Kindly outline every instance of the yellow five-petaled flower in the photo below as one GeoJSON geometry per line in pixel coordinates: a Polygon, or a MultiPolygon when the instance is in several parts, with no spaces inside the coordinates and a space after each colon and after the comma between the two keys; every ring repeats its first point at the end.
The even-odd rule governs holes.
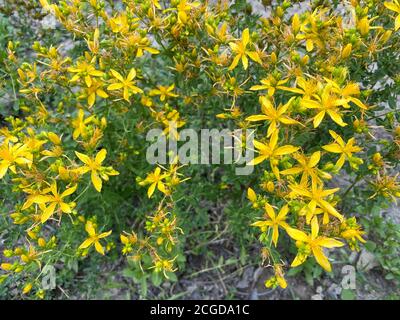
{"type": "Polygon", "coordinates": [[[96,100],[96,96],[98,96],[104,99],[108,98],[109,97],[107,93],[102,89],[104,85],[102,81],[97,81],[99,80],[92,79],[91,85],[87,89],[86,87],[85,93],[89,107],[91,107],[95,104],[96,100]]]}
{"type": "Polygon", "coordinates": [[[293,119],[285,115],[285,114],[293,101],[294,98],[290,99],[285,105],[281,105],[276,109],[273,105],[270,99],[264,96],[260,97],[261,109],[263,114],[250,116],[245,119],[250,122],[261,121],[269,121],[269,126],[267,132],[267,137],[270,137],[277,128],[278,123],[282,123],[287,125],[300,124],[300,123],[293,119]]]}
{"type": "Polygon", "coordinates": [[[94,244],[95,248],[97,252],[103,255],[105,254],[104,249],[99,240],[108,236],[113,232],[111,230],[100,234],[97,234],[94,226],[92,222],[91,221],[87,221],[85,227],[85,229],[89,236],[79,247],[79,249],[84,249],[88,248],[94,244]]]}
{"type": "Polygon", "coordinates": [[[160,97],[160,101],[164,102],[167,97],[178,97],[178,95],[174,93],[173,94],[174,87],[175,89],[175,84],[173,84],[169,86],[160,86],[162,85],[157,86],[157,89],[154,89],[149,92],[149,95],[152,96],[159,95],[160,97]]]}
{"type": "Polygon", "coordinates": [[[279,128],[272,133],[269,143],[262,143],[254,139],[254,145],[260,155],[249,162],[249,165],[256,165],[268,159],[270,162],[271,168],[273,172],[278,179],[280,178],[279,170],[277,166],[278,162],[277,157],[293,153],[301,148],[290,145],[287,145],[279,147],[277,145],[279,132],[279,128]]]}
{"type": "Polygon", "coordinates": [[[306,261],[308,256],[312,254],[315,258],[318,264],[322,266],[326,271],[331,272],[331,265],[328,259],[325,255],[323,251],[323,247],[328,248],[341,247],[345,244],[337,240],[323,236],[319,236],[319,226],[317,217],[313,217],[311,224],[311,234],[307,234],[304,232],[290,227],[286,229],[286,230],[290,237],[297,241],[296,245],[300,250],[290,266],[294,267],[298,266],[306,261]]]}
{"type": "Polygon", "coordinates": [[[269,218],[268,220],[258,221],[252,224],[252,226],[260,227],[262,231],[267,231],[265,229],[272,228],[272,240],[275,246],[277,246],[279,235],[279,226],[285,229],[290,226],[286,223],[286,217],[289,211],[288,205],[283,206],[277,216],[274,209],[270,204],[266,203],[265,206],[265,210],[269,218]]]}
{"type": "Polygon", "coordinates": [[[325,117],[327,113],[333,121],[339,125],[343,127],[347,125],[342,119],[341,112],[338,108],[340,106],[347,105],[348,100],[342,98],[342,99],[333,94],[332,85],[328,84],[323,90],[321,94],[312,96],[318,101],[306,99],[301,100],[301,105],[306,108],[313,109],[317,109],[318,113],[314,116],[313,121],[314,128],[317,128],[325,117]]]}
{"type": "Polygon", "coordinates": [[[9,168],[13,173],[16,173],[16,165],[27,165],[28,167],[32,165],[33,155],[29,151],[27,146],[20,143],[13,144],[6,140],[0,147],[0,179],[4,177],[9,168]]]}
{"type": "Polygon", "coordinates": [[[68,71],[76,74],[71,78],[70,82],[75,82],[82,78],[87,86],[87,87],[91,87],[93,82],[93,77],[102,77],[105,73],[96,69],[94,65],[97,58],[93,58],[90,62],[84,61],[82,61],[78,62],[76,66],[68,68],[68,71]]]}
{"type": "Polygon", "coordinates": [[[129,99],[132,94],[143,93],[143,91],[135,85],[134,79],[136,76],[136,71],[133,67],[129,73],[127,77],[125,78],[118,72],[112,69],[110,71],[113,76],[113,77],[118,81],[108,86],[107,90],[112,91],[123,89],[123,98],[127,101],[129,102],[129,99]]]}
{"type": "Polygon", "coordinates": [[[268,76],[270,77],[261,80],[261,85],[256,85],[251,87],[250,90],[268,90],[268,96],[272,97],[275,93],[276,89],[281,89],[283,90],[287,88],[283,85],[289,81],[289,79],[277,80],[272,76],[268,76]]]}
{"type": "Polygon", "coordinates": [[[310,176],[312,184],[317,184],[321,182],[320,177],[327,179],[331,179],[332,177],[331,175],[321,170],[317,167],[321,157],[321,153],[322,152],[318,151],[313,153],[309,158],[303,154],[298,153],[293,155],[293,158],[299,163],[291,168],[281,171],[281,174],[286,175],[296,175],[302,173],[300,184],[307,185],[310,176]]]}
{"type": "Polygon", "coordinates": [[[66,189],[65,191],[60,194],[57,187],[57,182],[55,181],[51,184],[50,188],[43,192],[47,195],[34,197],[31,201],[40,205],[46,203],[47,205],[43,211],[41,215],[41,222],[43,223],[47,221],[54,213],[58,209],[59,211],[67,214],[73,212],[70,204],[64,201],[64,198],[74,193],[77,189],[77,185],[66,189]],[[45,193],[51,192],[51,194],[47,194],[45,193]]]}
{"type": "Polygon", "coordinates": [[[85,137],[87,130],[87,125],[91,123],[95,118],[94,114],[90,116],[85,119],[85,112],[81,109],[79,109],[76,119],[75,117],[71,122],[72,127],[74,128],[73,135],[72,135],[74,140],[76,140],[81,136],[85,137]]]}
{"type": "Polygon", "coordinates": [[[102,164],[106,157],[107,153],[106,149],[101,149],[93,159],[88,156],[81,153],[74,151],[77,156],[85,165],[80,168],[80,172],[83,174],[91,171],[91,178],[93,185],[98,192],[101,192],[102,186],[102,179],[108,182],[108,176],[114,176],[119,174],[118,172],[109,167],[103,167],[102,164]]]}
{"type": "MultiPolygon", "coordinates": [[[[319,207],[325,212],[336,217],[341,221],[343,221],[343,216],[335,209],[333,205],[328,202],[325,198],[337,192],[341,188],[329,189],[323,189],[323,186],[319,186],[312,183],[311,186],[311,190],[305,185],[289,185],[289,187],[292,191],[293,194],[299,196],[307,198],[310,200],[307,206],[306,222],[309,223],[313,216],[317,213],[316,208],[319,207]]],[[[328,218],[329,222],[329,216],[325,216],[328,218]]]]}
{"type": "Polygon", "coordinates": [[[160,191],[165,194],[169,193],[168,192],[163,181],[167,176],[168,178],[168,173],[161,173],[161,168],[157,167],[154,171],[154,172],[149,173],[147,177],[142,181],[138,184],[142,185],[146,185],[150,184],[150,186],[147,193],[149,198],[152,196],[156,188],[160,191]]]}
{"type": "Polygon", "coordinates": [[[335,139],[335,142],[331,144],[323,146],[322,148],[327,151],[333,153],[341,154],[335,165],[336,169],[339,170],[342,168],[346,160],[351,160],[353,153],[359,152],[363,149],[360,147],[355,145],[355,139],[354,137],[348,140],[347,144],[337,133],[332,130],[329,130],[330,135],[335,139]]]}
{"type": "Polygon", "coordinates": [[[232,63],[229,68],[229,70],[233,70],[238,64],[241,59],[243,66],[244,70],[247,70],[248,66],[248,56],[252,60],[260,64],[262,64],[259,54],[255,51],[251,51],[247,48],[250,43],[250,37],[249,30],[247,27],[242,34],[242,39],[236,42],[230,42],[229,45],[234,54],[236,55],[232,63]]]}

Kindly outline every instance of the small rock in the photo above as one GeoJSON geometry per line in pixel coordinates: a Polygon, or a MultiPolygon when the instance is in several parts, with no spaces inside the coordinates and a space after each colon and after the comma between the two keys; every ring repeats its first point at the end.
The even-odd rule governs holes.
{"type": "Polygon", "coordinates": [[[301,284],[297,284],[293,289],[297,297],[298,297],[303,300],[304,299],[309,299],[310,296],[309,287],[301,284]]]}
{"type": "Polygon", "coordinates": [[[254,268],[252,267],[248,267],[250,268],[246,268],[244,272],[241,280],[236,285],[238,289],[244,289],[250,286],[250,283],[254,274],[254,268]]]}
{"type": "Polygon", "coordinates": [[[264,268],[260,267],[258,267],[255,271],[253,275],[253,281],[255,282],[259,281],[258,280],[262,274],[264,270],[264,268]]]}
{"type": "Polygon", "coordinates": [[[358,256],[358,252],[354,251],[353,250],[348,258],[349,263],[354,265],[356,261],[358,256]]]}
{"type": "Polygon", "coordinates": [[[315,294],[311,296],[311,300],[323,300],[324,295],[323,292],[322,294],[323,290],[322,286],[318,286],[316,290],[316,294],[315,294]]]}
{"type": "Polygon", "coordinates": [[[379,266],[379,263],[376,258],[372,253],[367,251],[364,248],[361,252],[356,266],[358,271],[369,271],[378,266],[379,266]]]}
{"type": "Polygon", "coordinates": [[[327,296],[333,299],[338,299],[341,293],[342,289],[341,287],[334,283],[326,290],[327,296]]]}
{"type": "Polygon", "coordinates": [[[187,287],[187,292],[188,290],[189,294],[191,294],[197,290],[198,288],[197,284],[193,284],[187,287]]]}
{"type": "Polygon", "coordinates": [[[250,300],[259,300],[258,296],[258,292],[256,288],[251,292],[250,296],[250,300]]]}
{"type": "Polygon", "coordinates": [[[164,282],[162,285],[163,288],[165,289],[169,289],[171,287],[171,283],[167,282],[164,282]]]}
{"type": "Polygon", "coordinates": [[[239,289],[244,289],[248,287],[249,287],[249,281],[247,279],[243,279],[239,281],[236,286],[239,289]]]}

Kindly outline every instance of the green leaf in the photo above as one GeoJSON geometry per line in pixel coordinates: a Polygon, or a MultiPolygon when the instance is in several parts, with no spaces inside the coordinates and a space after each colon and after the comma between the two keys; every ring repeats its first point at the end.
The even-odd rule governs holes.
{"type": "Polygon", "coordinates": [[[303,270],[302,266],[298,266],[300,267],[295,267],[290,269],[286,274],[288,276],[294,276],[299,273],[303,270]]]}
{"type": "Polygon", "coordinates": [[[124,277],[130,278],[134,279],[135,277],[135,272],[131,269],[126,268],[124,269],[123,269],[122,273],[124,277]]]}
{"type": "Polygon", "coordinates": [[[346,289],[342,289],[341,295],[341,299],[344,300],[355,300],[356,298],[356,296],[354,292],[352,291],[354,290],[346,289]]]}
{"type": "Polygon", "coordinates": [[[314,279],[312,273],[306,272],[305,275],[305,279],[308,285],[313,286],[314,284],[314,279]]]}
{"type": "Polygon", "coordinates": [[[140,288],[141,296],[145,298],[147,295],[147,291],[148,287],[147,285],[147,281],[146,277],[142,277],[140,285],[141,284],[140,288]]]}
{"type": "Polygon", "coordinates": [[[376,248],[376,243],[372,241],[368,240],[364,245],[367,250],[371,252],[375,252],[374,251],[376,248]]]}
{"type": "Polygon", "coordinates": [[[157,287],[158,286],[162,283],[162,278],[160,274],[160,272],[153,272],[151,275],[151,280],[153,285],[157,287]]]}
{"type": "Polygon", "coordinates": [[[172,272],[166,272],[166,273],[168,277],[169,281],[174,282],[176,282],[178,280],[177,277],[176,273],[172,272]]]}

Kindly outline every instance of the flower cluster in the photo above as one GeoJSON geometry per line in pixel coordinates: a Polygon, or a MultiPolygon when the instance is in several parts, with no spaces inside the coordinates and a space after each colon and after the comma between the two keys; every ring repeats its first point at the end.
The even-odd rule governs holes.
{"type": "Polygon", "coordinates": [[[145,133],[152,128],[160,128],[166,140],[179,137],[179,129],[192,124],[201,125],[217,120],[217,125],[245,129],[257,129],[254,144],[256,157],[246,165],[256,168],[250,180],[242,182],[253,209],[260,218],[247,224],[259,229],[263,259],[272,262],[274,276],[266,281],[266,287],[287,287],[284,273],[286,268],[300,266],[312,257],[327,272],[333,269],[324,248],[337,248],[348,244],[352,250],[358,250],[366,235],[349,209],[344,206],[346,196],[362,180],[368,181],[369,200],[379,197],[390,199],[400,196],[398,176],[392,173],[400,157],[399,129],[394,118],[388,124],[393,139],[381,147],[373,135],[373,120],[380,116],[373,95],[374,87],[364,87],[354,66],[376,64],[383,52],[399,50],[400,6],[397,0],[391,2],[351,0],[345,6],[346,15],[339,14],[333,4],[310,7],[302,13],[294,13],[292,1],[280,1],[271,7],[271,16],[254,19],[250,25],[238,8],[229,6],[229,1],[221,0],[212,5],[205,1],[175,0],[163,2],[155,0],[123,0],[120,5],[101,0],[70,0],[53,3],[47,0],[39,0],[44,14],[55,17],[65,38],[73,42],[72,48],[35,42],[29,55],[25,55],[18,42],[8,42],[4,66],[14,80],[19,101],[18,110],[6,117],[0,132],[0,177],[5,198],[3,210],[19,233],[13,247],[5,249],[0,282],[13,277],[21,279],[21,294],[35,293],[38,298],[45,297],[38,278],[44,264],[55,264],[66,259],[84,259],[91,252],[102,256],[116,248],[112,238],[119,234],[119,248],[130,264],[144,274],[149,272],[170,280],[183,262],[184,237],[193,230],[184,230],[181,223],[190,213],[178,206],[187,193],[184,182],[191,178],[175,154],[170,154],[171,164],[147,164],[145,133]],[[345,172],[356,175],[356,181],[342,193],[335,180],[345,172]],[[288,246],[296,248],[298,254],[291,256],[288,246]]]}

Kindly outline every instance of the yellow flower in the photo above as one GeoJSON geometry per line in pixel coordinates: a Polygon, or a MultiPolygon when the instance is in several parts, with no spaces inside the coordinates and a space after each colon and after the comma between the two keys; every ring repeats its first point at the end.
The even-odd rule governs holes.
{"type": "Polygon", "coordinates": [[[265,286],[268,288],[275,288],[279,285],[280,287],[284,289],[287,287],[287,283],[284,277],[284,276],[281,265],[276,264],[272,267],[274,268],[275,275],[269,279],[265,282],[265,286]]]}
{"type": "Polygon", "coordinates": [[[281,265],[276,265],[278,264],[274,265],[275,275],[277,281],[280,287],[284,289],[287,287],[287,283],[284,277],[284,274],[282,270],[281,265]]]}
{"type": "Polygon", "coordinates": [[[0,128],[0,136],[3,137],[4,137],[3,143],[5,144],[11,141],[11,142],[15,143],[18,142],[18,138],[11,133],[9,129],[6,127],[2,128],[0,128]]]}
{"type": "Polygon", "coordinates": [[[47,0],[39,0],[39,1],[41,5],[44,9],[48,9],[50,6],[47,0]]]}
{"type": "Polygon", "coordinates": [[[350,43],[346,45],[342,50],[341,57],[344,59],[348,58],[351,54],[352,48],[352,44],[350,43]]]}
{"type": "Polygon", "coordinates": [[[88,248],[94,244],[96,251],[102,255],[104,255],[105,254],[104,249],[99,240],[103,238],[107,237],[112,233],[111,229],[110,231],[99,234],[97,234],[94,226],[92,222],[91,221],[87,221],[85,227],[85,229],[89,236],[79,247],[79,249],[84,249],[88,248]]]}
{"type": "Polygon", "coordinates": [[[48,198],[46,195],[43,195],[44,192],[40,190],[36,190],[29,188],[27,188],[23,190],[23,191],[28,194],[27,198],[21,209],[21,210],[25,210],[35,203],[41,205],[45,204],[47,202],[48,198]]]}
{"type": "Polygon", "coordinates": [[[376,16],[370,19],[366,16],[357,21],[356,26],[357,24],[357,29],[360,33],[363,36],[367,36],[369,33],[371,29],[376,29],[376,27],[371,27],[371,22],[372,22],[378,18],[378,16],[376,16]]]}
{"type": "Polygon", "coordinates": [[[166,98],[169,97],[178,97],[178,95],[173,93],[172,91],[174,90],[175,86],[175,84],[173,84],[169,86],[157,86],[157,89],[154,89],[149,92],[149,95],[152,96],[159,95],[160,97],[160,101],[164,102],[166,98]]]}
{"type": "Polygon", "coordinates": [[[285,114],[290,106],[294,98],[290,99],[285,105],[280,105],[276,110],[270,99],[264,96],[260,97],[260,98],[261,105],[262,115],[255,115],[247,117],[246,120],[251,122],[258,121],[262,121],[266,120],[270,122],[267,132],[267,137],[270,137],[275,130],[276,132],[278,123],[282,123],[287,125],[298,124],[300,123],[294,120],[287,116],[285,114]]]}
{"type": "Polygon", "coordinates": [[[399,28],[400,30],[400,2],[397,0],[393,0],[393,2],[386,2],[384,3],[385,7],[392,11],[394,11],[397,15],[396,19],[395,20],[395,30],[396,32],[399,28]]]}
{"type": "Polygon", "coordinates": [[[45,190],[44,193],[52,192],[52,195],[49,195],[41,196],[34,197],[30,200],[33,202],[39,204],[47,203],[48,205],[43,211],[41,215],[41,222],[44,223],[53,215],[56,208],[64,213],[71,213],[72,211],[70,204],[64,202],[64,198],[74,193],[77,189],[77,185],[66,189],[63,193],[59,194],[57,186],[57,182],[55,180],[51,185],[49,189],[45,190]]]}
{"type": "Polygon", "coordinates": [[[300,104],[306,108],[315,109],[320,110],[313,119],[314,128],[318,127],[324,118],[327,113],[334,122],[343,127],[347,125],[347,124],[343,122],[340,112],[337,107],[342,106],[347,103],[347,99],[340,99],[332,94],[332,85],[326,85],[322,92],[320,96],[314,95],[317,100],[316,102],[315,100],[303,99],[300,104]]]}
{"type": "Polygon", "coordinates": [[[80,79],[83,78],[88,88],[89,87],[91,86],[93,81],[92,77],[101,77],[105,74],[101,71],[97,70],[96,69],[93,64],[95,63],[95,58],[93,58],[90,62],[90,63],[86,61],[77,62],[77,63],[76,67],[72,67],[68,68],[68,71],[72,73],[77,73],[71,78],[70,82],[75,82],[80,79]]]}
{"type": "Polygon", "coordinates": [[[23,294],[27,294],[32,290],[33,286],[33,284],[31,283],[29,283],[25,285],[22,292],[23,294]]]}
{"type": "Polygon", "coordinates": [[[232,63],[229,68],[229,70],[233,70],[238,64],[241,59],[244,69],[245,70],[247,70],[248,66],[248,57],[252,60],[260,64],[262,64],[260,57],[256,51],[250,51],[247,47],[251,42],[250,43],[250,38],[249,29],[247,28],[243,31],[242,35],[242,39],[236,42],[230,42],[229,45],[234,54],[236,55],[232,63]]]}
{"type": "Polygon", "coordinates": [[[249,187],[247,191],[247,198],[254,204],[257,200],[257,195],[253,189],[249,187]]]}
{"type": "Polygon", "coordinates": [[[165,127],[162,133],[166,136],[173,137],[177,140],[179,140],[179,134],[178,129],[184,126],[186,123],[184,120],[180,119],[180,114],[178,111],[174,110],[170,112],[165,116],[164,114],[161,114],[159,121],[165,127]]]}
{"type": "Polygon", "coordinates": [[[29,153],[34,153],[39,152],[42,148],[42,147],[46,142],[46,140],[42,140],[38,138],[34,132],[29,132],[30,130],[28,129],[28,136],[25,136],[23,140],[23,144],[27,146],[27,149],[31,152],[29,153]]]}
{"type": "Polygon", "coordinates": [[[382,196],[386,198],[392,198],[393,202],[397,202],[397,199],[395,199],[400,197],[400,183],[398,182],[398,178],[400,174],[400,173],[398,173],[394,176],[390,176],[386,175],[381,176],[379,173],[375,181],[372,182],[372,185],[375,192],[369,199],[371,199],[377,196],[378,195],[382,196]]]}
{"type": "Polygon", "coordinates": [[[20,143],[13,144],[6,140],[0,148],[0,180],[4,177],[9,168],[13,173],[16,173],[16,165],[28,165],[28,169],[32,164],[33,159],[33,155],[29,152],[27,146],[20,143]]]}
{"type": "Polygon", "coordinates": [[[219,28],[215,28],[213,27],[209,24],[206,25],[208,33],[212,37],[216,40],[222,43],[226,43],[230,38],[230,36],[227,31],[228,27],[228,23],[226,22],[224,22],[219,28]]]}
{"type": "Polygon", "coordinates": [[[72,120],[72,127],[74,128],[73,135],[73,139],[75,140],[80,137],[80,136],[85,137],[87,132],[87,125],[91,123],[95,118],[95,116],[90,116],[85,119],[85,114],[83,110],[79,108],[78,114],[76,118],[72,120]]]}
{"type": "Polygon", "coordinates": [[[261,228],[262,232],[266,232],[267,229],[272,228],[272,240],[275,246],[277,246],[279,235],[279,226],[285,229],[290,226],[286,222],[286,217],[289,211],[288,205],[283,206],[277,216],[274,209],[270,204],[266,203],[265,208],[266,213],[269,218],[268,220],[258,221],[251,225],[261,228]]]}
{"type": "Polygon", "coordinates": [[[292,28],[293,32],[295,35],[299,32],[301,27],[301,23],[299,15],[297,13],[293,15],[292,20],[292,28]]]}
{"type": "Polygon", "coordinates": [[[74,151],[77,156],[85,165],[80,168],[80,173],[84,174],[90,171],[91,173],[91,180],[95,189],[99,192],[101,192],[102,186],[102,179],[108,182],[109,176],[114,176],[119,174],[118,172],[109,167],[102,167],[102,163],[105,159],[107,154],[107,150],[102,148],[97,154],[94,159],[93,159],[88,156],[81,153],[74,151]]]}
{"type": "Polygon", "coordinates": [[[356,239],[361,242],[364,243],[367,241],[362,238],[362,235],[366,234],[365,233],[364,231],[356,229],[350,229],[343,231],[340,235],[341,237],[345,239],[354,240],[356,239]]]}
{"type": "Polygon", "coordinates": [[[353,153],[360,152],[362,148],[354,145],[355,141],[355,138],[350,138],[346,144],[341,137],[337,133],[332,130],[329,130],[330,135],[334,138],[335,142],[331,144],[323,146],[322,148],[327,151],[333,153],[341,154],[340,158],[336,162],[335,166],[337,170],[340,170],[344,164],[346,160],[351,161],[353,153]]]}
{"type": "Polygon", "coordinates": [[[195,2],[191,3],[186,0],[180,0],[177,6],[178,14],[178,22],[182,24],[186,24],[188,17],[187,12],[188,12],[193,8],[199,7],[201,3],[199,2],[195,2]]]}
{"type": "Polygon", "coordinates": [[[299,94],[300,94],[304,97],[301,97],[306,100],[310,100],[313,95],[318,91],[318,83],[314,80],[313,79],[307,80],[301,77],[298,77],[296,81],[297,87],[293,88],[283,86],[279,89],[299,94]]]}
{"type": "Polygon", "coordinates": [[[242,114],[242,112],[239,107],[235,106],[233,108],[227,109],[227,112],[225,113],[221,113],[216,115],[216,118],[223,119],[235,119],[239,118],[242,114]]]}
{"type": "Polygon", "coordinates": [[[147,193],[149,198],[152,196],[156,188],[160,191],[165,194],[169,193],[168,192],[162,180],[163,180],[169,175],[165,173],[161,175],[161,168],[157,167],[154,171],[149,174],[148,175],[144,180],[139,183],[142,186],[150,184],[150,186],[147,193]]]}
{"type": "Polygon", "coordinates": [[[96,100],[96,95],[104,99],[108,98],[109,97],[107,93],[103,90],[104,83],[103,82],[92,79],[92,81],[91,86],[88,86],[85,90],[85,94],[87,98],[87,102],[90,108],[91,107],[93,106],[96,100]]]}
{"type": "Polygon", "coordinates": [[[38,260],[39,256],[39,251],[38,253],[33,245],[29,245],[29,247],[28,251],[24,250],[24,252],[21,256],[21,260],[27,264],[34,261],[39,262],[38,260]]]}
{"type": "Polygon", "coordinates": [[[1,269],[5,271],[11,271],[13,269],[13,265],[9,263],[2,263],[0,266],[1,269]]]}
{"type": "Polygon", "coordinates": [[[100,46],[99,39],[100,35],[99,30],[100,29],[96,28],[93,35],[93,41],[89,40],[91,39],[86,39],[87,45],[89,49],[92,53],[97,54],[99,50],[99,44],[100,46]]]}
{"type": "Polygon", "coordinates": [[[324,254],[322,247],[328,248],[341,247],[345,244],[337,240],[323,236],[319,236],[319,230],[318,219],[314,217],[311,223],[311,233],[312,234],[308,235],[304,232],[290,227],[286,229],[287,232],[290,237],[299,242],[298,247],[302,248],[302,244],[306,244],[306,249],[309,249],[310,251],[303,252],[300,250],[290,266],[294,267],[298,266],[306,261],[308,255],[313,254],[318,264],[326,270],[326,271],[331,272],[331,267],[330,263],[328,259],[324,254]]]}
{"type": "Polygon", "coordinates": [[[110,70],[113,77],[117,79],[118,81],[108,86],[107,90],[111,91],[123,89],[123,98],[127,101],[129,102],[129,99],[132,94],[143,93],[143,91],[139,88],[135,86],[135,82],[133,80],[136,76],[136,71],[133,67],[126,78],[126,79],[118,72],[112,69],[110,70]]]}
{"type": "Polygon", "coordinates": [[[297,34],[296,37],[297,40],[305,40],[306,49],[308,53],[309,52],[313,51],[315,44],[320,48],[324,48],[324,44],[322,40],[322,36],[321,32],[324,26],[320,18],[316,16],[319,12],[315,11],[307,17],[307,19],[302,23],[296,22],[295,25],[296,28],[305,33],[301,34],[297,34]]]}
{"type": "Polygon", "coordinates": [[[130,34],[125,38],[121,40],[121,44],[129,49],[133,49],[136,50],[136,57],[142,57],[145,51],[149,52],[151,54],[157,54],[161,53],[157,49],[150,47],[150,45],[151,41],[146,37],[142,37],[139,33],[134,33],[130,34]]]}
{"type": "Polygon", "coordinates": [[[286,175],[296,175],[302,173],[301,181],[300,184],[307,185],[309,177],[310,177],[313,184],[316,184],[321,181],[320,176],[327,179],[331,179],[332,176],[322,171],[317,168],[317,164],[319,163],[321,157],[321,153],[322,152],[318,151],[313,153],[310,157],[308,157],[302,154],[297,154],[293,155],[293,159],[294,157],[299,164],[291,168],[281,171],[281,174],[286,175]]]}
{"type": "Polygon", "coordinates": [[[337,188],[333,189],[328,189],[324,190],[323,186],[319,186],[312,184],[310,191],[307,186],[303,185],[289,185],[289,187],[292,191],[294,195],[296,195],[307,198],[310,200],[307,206],[308,211],[307,213],[306,222],[309,223],[312,217],[317,214],[316,209],[318,207],[339,219],[341,221],[343,221],[343,217],[329,202],[324,199],[329,196],[341,189],[337,188]]]}
{"type": "Polygon", "coordinates": [[[117,16],[108,20],[108,22],[111,28],[112,32],[116,33],[120,33],[123,34],[128,32],[129,31],[129,27],[128,18],[126,14],[127,13],[122,13],[117,16]]]}
{"type": "Polygon", "coordinates": [[[262,85],[256,85],[251,87],[250,90],[268,90],[268,94],[271,98],[275,93],[276,89],[283,89],[287,87],[283,86],[284,84],[288,82],[289,79],[280,80],[276,80],[272,75],[267,78],[260,81],[262,85]]]}
{"type": "Polygon", "coordinates": [[[61,137],[57,136],[56,134],[52,132],[48,132],[47,135],[48,139],[54,144],[53,148],[50,150],[45,150],[41,152],[45,157],[40,160],[42,160],[49,157],[55,157],[57,158],[62,156],[64,152],[62,146],[61,147],[62,140],[61,142],[61,137]]]}
{"type": "Polygon", "coordinates": [[[155,264],[149,269],[155,269],[155,272],[163,272],[164,275],[168,280],[169,278],[166,272],[174,272],[178,269],[174,268],[174,262],[177,257],[176,255],[176,257],[170,260],[158,258],[157,256],[157,260],[153,262],[155,264]]]}
{"type": "Polygon", "coordinates": [[[277,166],[278,162],[276,158],[285,155],[293,153],[301,148],[290,145],[287,145],[279,147],[277,145],[279,132],[279,128],[272,133],[269,143],[267,144],[262,143],[254,139],[254,145],[256,149],[258,149],[259,156],[250,161],[249,165],[256,165],[268,159],[270,160],[271,169],[277,178],[279,179],[280,175],[279,174],[279,170],[277,166]]]}
{"type": "Polygon", "coordinates": [[[331,85],[332,85],[332,91],[338,94],[346,101],[343,105],[343,107],[347,108],[351,108],[348,102],[352,102],[360,108],[360,109],[367,110],[368,108],[365,104],[361,102],[358,98],[354,97],[360,95],[360,89],[358,84],[356,83],[349,83],[347,84],[342,88],[335,82],[329,79],[325,78],[326,81],[331,85]]]}
{"type": "Polygon", "coordinates": [[[120,239],[122,244],[124,244],[124,249],[123,247],[122,252],[125,256],[126,255],[131,252],[132,252],[133,249],[132,246],[137,243],[138,239],[136,234],[133,231],[131,234],[125,233],[127,235],[121,234],[120,235],[120,239]]]}
{"type": "Polygon", "coordinates": [[[151,0],[153,6],[158,9],[161,10],[162,8],[160,4],[159,5],[159,0],[151,0]]]}

